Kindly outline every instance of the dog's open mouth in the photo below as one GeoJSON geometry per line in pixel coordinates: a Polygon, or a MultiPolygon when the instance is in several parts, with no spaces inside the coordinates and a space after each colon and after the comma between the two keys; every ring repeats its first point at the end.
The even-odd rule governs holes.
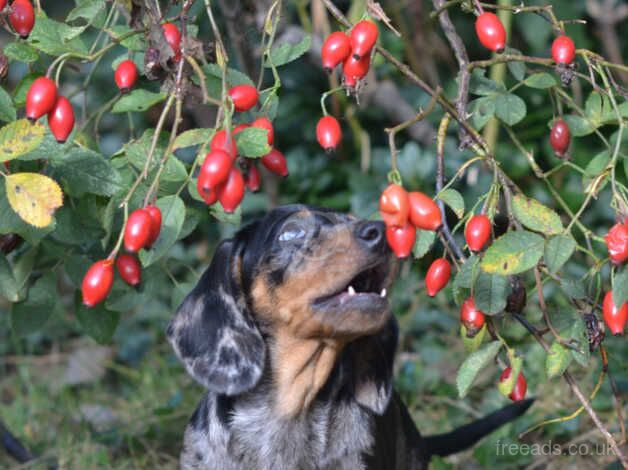
{"type": "Polygon", "coordinates": [[[372,265],[362,270],[340,289],[331,294],[316,299],[313,304],[314,308],[325,310],[337,309],[344,310],[362,310],[366,312],[384,309],[388,304],[386,284],[388,278],[389,270],[388,263],[384,262],[374,266],[372,265]]]}

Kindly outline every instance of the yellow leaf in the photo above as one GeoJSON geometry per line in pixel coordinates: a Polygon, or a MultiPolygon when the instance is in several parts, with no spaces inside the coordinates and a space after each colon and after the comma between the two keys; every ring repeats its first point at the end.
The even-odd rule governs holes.
{"type": "Polygon", "coordinates": [[[36,173],[19,173],[6,176],[6,189],[8,201],[15,212],[27,223],[40,228],[48,226],[52,221],[52,217],[55,210],[63,205],[63,195],[61,189],[57,183],[49,177],[36,173]]]}
{"type": "Polygon", "coordinates": [[[0,162],[10,161],[35,149],[40,145],[43,140],[45,132],[45,128],[42,124],[38,123],[31,124],[27,119],[22,119],[13,122],[0,129],[0,162]]]}

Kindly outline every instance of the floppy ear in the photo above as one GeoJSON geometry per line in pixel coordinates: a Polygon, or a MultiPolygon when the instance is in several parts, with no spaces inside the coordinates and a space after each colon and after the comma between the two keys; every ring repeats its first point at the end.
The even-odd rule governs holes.
{"type": "Polygon", "coordinates": [[[262,373],[265,357],[265,344],[247,308],[240,286],[240,274],[241,244],[230,239],[221,243],[214,256],[211,265],[205,272],[196,286],[184,300],[167,328],[167,336],[175,351],[192,377],[212,391],[230,396],[242,393],[256,385],[262,373]]]}
{"type": "Polygon", "coordinates": [[[398,338],[398,326],[395,318],[391,317],[385,327],[379,332],[373,335],[360,338],[350,345],[353,355],[353,369],[354,373],[353,382],[354,387],[353,392],[355,400],[362,406],[380,415],[385,412],[392,394],[393,367],[398,338]]]}

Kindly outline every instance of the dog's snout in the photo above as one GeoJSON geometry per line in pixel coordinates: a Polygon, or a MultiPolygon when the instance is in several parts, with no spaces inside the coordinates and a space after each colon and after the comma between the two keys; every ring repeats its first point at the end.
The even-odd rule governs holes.
{"type": "Polygon", "coordinates": [[[385,225],[381,222],[362,222],[356,229],[356,236],[360,243],[366,248],[373,250],[381,249],[385,244],[385,225]]]}

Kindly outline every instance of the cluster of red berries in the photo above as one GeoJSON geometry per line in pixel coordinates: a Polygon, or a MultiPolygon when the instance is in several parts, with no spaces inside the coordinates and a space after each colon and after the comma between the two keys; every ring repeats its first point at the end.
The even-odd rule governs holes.
{"type": "Polygon", "coordinates": [[[331,33],[325,40],[321,52],[323,68],[330,74],[342,62],[344,85],[349,88],[355,88],[359,81],[366,76],[370,67],[371,57],[371,52],[376,43],[378,36],[378,27],[373,21],[363,20],[355,24],[348,35],[339,31],[331,33]]]}
{"type": "MultiPolygon", "coordinates": [[[[161,230],[162,218],[161,210],[155,205],[149,205],[132,212],[127,221],[124,233],[124,247],[130,253],[124,253],[118,256],[115,262],[116,267],[121,278],[129,285],[136,286],[141,282],[141,267],[137,257],[133,254],[144,248],[149,249],[157,240],[161,230]]],[[[114,281],[114,258],[108,258],[96,262],[89,268],[82,281],[82,290],[83,302],[87,307],[92,307],[101,302],[108,296],[114,281]]]]}
{"type": "Polygon", "coordinates": [[[72,131],[75,123],[75,117],[73,108],[69,100],[63,96],[57,94],[57,87],[54,81],[47,77],[39,77],[32,84],[27,94],[26,101],[26,116],[32,123],[47,114],[49,127],[56,140],[61,143],[65,142],[72,131]]]}
{"type": "MultiPolygon", "coordinates": [[[[229,138],[225,129],[218,131],[214,136],[210,144],[210,150],[205,157],[200,170],[197,181],[197,190],[205,202],[210,205],[219,200],[225,212],[231,213],[240,205],[245,193],[245,187],[254,192],[260,188],[261,177],[255,159],[245,159],[242,165],[246,170],[246,178],[236,165],[238,150],[234,136],[249,126],[267,130],[267,142],[272,147],[274,143],[274,131],[271,121],[265,117],[260,117],[249,123],[241,123],[233,129],[229,138]]],[[[258,103],[258,93],[256,88],[250,85],[239,85],[231,88],[228,92],[233,102],[235,110],[239,112],[248,111],[258,103]]],[[[288,174],[287,162],[285,156],[274,147],[270,152],[260,159],[262,164],[271,172],[283,177],[288,174]]]]}
{"type": "Polygon", "coordinates": [[[388,243],[398,258],[405,258],[410,254],[416,238],[416,229],[435,231],[442,226],[442,217],[440,209],[433,199],[420,192],[407,192],[402,186],[395,184],[390,184],[381,194],[379,202],[379,210],[386,227],[386,235],[388,243]]]}
{"type": "MultiPolygon", "coordinates": [[[[8,14],[10,23],[13,29],[21,38],[26,39],[30,35],[35,23],[35,14],[33,6],[30,0],[14,0],[11,5],[8,14]]],[[[0,0],[0,13],[7,7],[8,0],[0,0]]]]}
{"type": "MultiPolygon", "coordinates": [[[[628,259],[628,218],[626,218],[623,224],[618,222],[609,231],[605,237],[605,239],[610,259],[614,264],[619,265],[625,263],[628,259]]],[[[628,319],[628,301],[618,308],[614,303],[611,290],[606,293],[603,302],[603,317],[610,331],[615,335],[619,335],[623,333],[628,319]]]]}
{"type": "MultiPolygon", "coordinates": [[[[494,52],[501,53],[505,49],[506,43],[506,31],[498,16],[493,13],[487,12],[483,12],[477,18],[475,24],[476,33],[481,44],[488,49],[494,52]]],[[[570,65],[575,60],[575,44],[571,38],[561,33],[553,42],[551,49],[552,58],[558,64],[563,66],[570,65]]]]}

